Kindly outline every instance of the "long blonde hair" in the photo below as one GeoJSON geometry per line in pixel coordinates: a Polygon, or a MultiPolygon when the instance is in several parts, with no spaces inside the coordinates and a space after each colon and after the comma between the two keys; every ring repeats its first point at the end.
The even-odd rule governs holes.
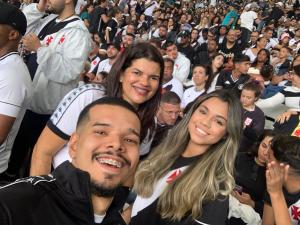
{"type": "Polygon", "coordinates": [[[225,90],[219,90],[199,98],[192,107],[191,109],[179,124],[171,130],[169,134],[161,144],[155,148],[148,158],[139,165],[135,178],[134,192],[143,197],[150,197],[153,192],[154,186],[160,178],[169,172],[176,159],[182,155],[185,150],[190,139],[188,128],[189,121],[192,115],[202,102],[212,97],[216,97],[229,104],[227,126],[227,134],[217,143],[213,145],[194,163],[187,168],[178,178],[168,185],[159,198],[158,205],[158,211],[163,218],[167,218],[173,220],[180,220],[190,212],[193,219],[201,216],[203,203],[217,199],[221,195],[225,196],[229,195],[233,188],[234,184],[233,172],[234,164],[241,132],[241,107],[238,99],[235,95],[225,90]]]}

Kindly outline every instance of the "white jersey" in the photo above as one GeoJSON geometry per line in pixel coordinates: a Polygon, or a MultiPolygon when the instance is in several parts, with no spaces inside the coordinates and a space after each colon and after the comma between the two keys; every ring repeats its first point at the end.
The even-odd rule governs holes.
{"type": "Polygon", "coordinates": [[[109,63],[109,59],[104,59],[106,60],[101,61],[98,66],[97,74],[103,71],[107,72],[108,74],[110,71],[112,66],[113,65],[109,63]]]}
{"type": "Polygon", "coordinates": [[[0,58],[0,114],[3,115],[16,118],[14,122],[12,127],[9,132],[8,135],[3,143],[0,147],[0,173],[5,171],[8,167],[8,163],[12,147],[20,125],[31,97],[32,91],[32,84],[29,72],[21,57],[19,56],[17,52],[12,52],[6,55],[5,55],[0,58]]]}
{"type": "Polygon", "coordinates": [[[178,52],[178,55],[174,62],[174,65],[173,76],[180,80],[182,83],[186,82],[186,80],[190,72],[190,64],[191,64],[189,59],[182,54],[183,53],[178,52]]]}
{"type": "MultiPolygon", "coordinates": [[[[42,46],[37,51],[37,61],[38,65],[33,82],[33,94],[32,101],[29,109],[38,114],[52,114],[61,99],[71,90],[77,86],[79,78],[79,76],[83,69],[89,53],[91,49],[91,38],[87,29],[82,20],[77,16],[73,16],[65,20],[73,20],[74,18],[78,18],[78,20],[70,22],[63,28],[55,33],[47,35],[41,42],[42,46]]],[[[43,27],[56,17],[58,16],[53,14],[43,18],[44,14],[37,9],[37,4],[33,3],[26,7],[25,7],[23,11],[26,17],[28,26],[27,28],[27,32],[33,32],[39,34],[43,27]]],[[[57,18],[55,22],[60,22],[57,18]]]]}
{"type": "Polygon", "coordinates": [[[241,27],[245,28],[251,31],[253,31],[253,26],[254,28],[253,24],[254,22],[257,18],[257,13],[253,11],[246,11],[242,13],[240,17],[241,21],[241,27]]]}
{"type": "Polygon", "coordinates": [[[194,101],[198,96],[202,95],[205,91],[205,89],[201,90],[202,91],[198,91],[197,92],[196,87],[192,86],[194,87],[191,87],[185,90],[183,96],[181,104],[181,108],[185,108],[189,103],[194,101]]]}
{"type": "MultiPolygon", "coordinates": [[[[63,139],[68,140],[73,132],[75,132],[76,128],[77,121],[80,113],[86,106],[96,100],[105,96],[105,92],[103,87],[99,85],[93,84],[86,84],[75,89],[68,93],[59,104],[57,108],[54,112],[49,121],[46,125],[57,135],[63,139]]],[[[55,168],[63,162],[70,159],[67,144],[54,156],[53,164],[55,168]]]]}
{"type": "Polygon", "coordinates": [[[171,91],[177,94],[180,99],[182,99],[183,95],[183,86],[182,82],[180,82],[177,78],[173,77],[171,80],[166,83],[162,85],[162,87],[168,89],[168,91],[171,91]]]}

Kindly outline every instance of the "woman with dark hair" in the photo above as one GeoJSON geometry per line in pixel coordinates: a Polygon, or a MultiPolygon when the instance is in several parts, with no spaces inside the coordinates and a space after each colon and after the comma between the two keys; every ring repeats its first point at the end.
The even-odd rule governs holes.
{"type": "Polygon", "coordinates": [[[221,70],[222,70],[225,58],[223,54],[221,53],[216,53],[213,57],[212,55],[210,66],[212,70],[212,78],[211,76],[212,82],[211,80],[210,86],[207,92],[209,93],[215,90],[216,83],[221,70]]]}
{"type": "Polygon", "coordinates": [[[182,99],[181,106],[182,109],[186,108],[189,104],[193,102],[199,97],[206,94],[208,89],[209,88],[212,81],[212,72],[210,66],[204,65],[196,65],[193,67],[192,78],[192,79],[195,85],[189,88],[184,91],[182,99]]]}
{"type": "Polygon", "coordinates": [[[258,55],[258,53],[260,50],[265,48],[267,43],[267,39],[263,37],[259,37],[257,40],[256,45],[252,48],[248,48],[248,49],[244,51],[244,54],[249,56],[250,57],[250,61],[253,62],[254,62],[258,55]]]}
{"type": "Polygon", "coordinates": [[[248,74],[252,76],[254,79],[259,76],[260,78],[262,68],[265,66],[270,65],[270,52],[266,49],[260,49],[257,54],[257,56],[251,66],[248,71],[248,74]]]}
{"type": "Polygon", "coordinates": [[[91,15],[94,9],[94,6],[92,4],[88,4],[84,6],[80,13],[80,17],[84,22],[87,28],[88,27],[89,27],[91,20],[91,15]]]}
{"type": "MultiPolygon", "coordinates": [[[[244,152],[239,152],[236,159],[235,164],[235,177],[236,187],[232,194],[240,203],[248,205],[254,209],[258,213],[262,216],[263,208],[263,200],[266,189],[266,180],[265,175],[266,165],[268,161],[269,157],[269,149],[272,139],[277,133],[271,130],[265,130],[262,136],[258,140],[253,147],[249,149],[245,149],[244,152]]],[[[244,224],[241,219],[235,218],[230,218],[228,224],[233,225],[239,225],[244,224]]]]}
{"type": "Polygon", "coordinates": [[[106,89],[102,86],[98,86],[94,84],[85,85],[72,91],[62,100],[57,109],[52,116],[40,136],[35,146],[33,153],[31,167],[31,175],[49,174],[51,167],[51,163],[54,157],[53,165],[55,167],[64,161],[69,159],[69,155],[67,149],[67,143],[70,136],[75,129],[76,124],[80,111],[87,105],[97,99],[107,96],[119,97],[124,99],[136,108],[140,116],[143,129],[141,133],[141,140],[143,140],[148,132],[148,137],[152,137],[154,122],[154,118],[160,99],[161,94],[160,92],[164,68],[164,63],[161,54],[155,47],[148,43],[138,43],[127,48],[120,56],[114,64],[107,78],[106,89]]]}

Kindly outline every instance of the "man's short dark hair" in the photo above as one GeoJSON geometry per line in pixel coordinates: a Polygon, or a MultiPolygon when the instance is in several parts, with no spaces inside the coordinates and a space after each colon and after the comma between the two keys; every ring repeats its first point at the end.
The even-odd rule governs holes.
{"type": "Polygon", "coordinates": [[[265,32],[267,32],[272,31],[273,33],[273,29],[270,27],[266,27],[264,31],[265,32]]]}
{"type": "Polygon", "coordinates": [[[163,46],[164,51],[165,50],[169,47],[177,44],[174,43],[176,42],[170,41],[166,41],[164,45],[163,46]]]}
{"type": "Polygon", "coordinates": [[[168,29],[166,25],[164,24],[160,24],[158,28],[162,28],[161,27],[166,29],[167,30],[168,29]]]}
{"type": "Polygon", "coordinates": [[[209,29],[207,28],[203,28],[202,31],[202,35],[204,33],[208,33],[209,29]]]}
{"type": "Polygon", "coordinates": [[[292,172],[293,172],[299,176],[300,174],[300,139],[299,137],[284,135],[279,135],[272,140],[271,148],[273,151],[274,157],[280,162],[287,164],[292,168],[292,172]]]}
{"type": "Polygon", "coordinates": [[[112,97],[103,97],[93,102],[88,105],[82,110],[80,114],[77,122],[76,129],[78,129],[84,122],[88,120],[89,116],[89,113],[90,109],[97,105],[106,105],[119,106],[124,108],[132,112],[139,118],[139,116],[137,112],[132,105],[131,105],[126,101],[120,98],[112,97]]]}
{"type": "Polygon", "coordinates": [[[262,90],[262,89],[260,85],[255,81],[251,81],[246,83],[245,83],[242,89],[245,90],[249,90],[254,92],[255,94],[255,98],[259,98],[260,94],[261,96],[262,90]]]}
{"type": "Polygon", "coordinates": [[[250,57],[248,55],[242,54],[238,54],[234,55],[233,61],[235,63],[233,64],[245,62],[249,61],[250,63],[250,57]]]}
{"type": "Polygon", "coordinates": [[[171,104],[176,105],[181,103],[181,101],[178,95],[175,93],[171,91],[168,91],[163,94],[162,95],[161,99],[161,103],[167,103],[171,104]]]}
{"type": "Polygon", "coordinates": [[[133,38],[134,39],[135,39],[135,35],[132,33],[127,33],[125,34],[133,38]]]}
{"type": "Polygon", "coordinates": [[[167,56],[164,56],[163,58],[164,62],[171,62],[173,67],[174,65],[174,60],[167,56]]]}

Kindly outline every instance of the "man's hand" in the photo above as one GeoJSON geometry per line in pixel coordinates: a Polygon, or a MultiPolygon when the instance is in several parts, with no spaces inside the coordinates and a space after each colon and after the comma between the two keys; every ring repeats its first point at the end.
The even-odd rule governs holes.
{"type": "Polygon", "coordinates": [[[26,35],[22,40],[23,45],[25,50],[31,52],[36,52],[38,48],[42,46],[39,39],[38,38],[34,33],[30,33],[26,35]]]}
{"type": "Polygon", "coordinates": [[[288,175],[289,166],[282,163],[279,165],[273,161],[270,164],[269,162],[267,166],[266,175],[267,191],[268,191],[270,195],[274,195],[279,194],[282,192],[282,187],[284,183],[287,179],[288,175]]]}

